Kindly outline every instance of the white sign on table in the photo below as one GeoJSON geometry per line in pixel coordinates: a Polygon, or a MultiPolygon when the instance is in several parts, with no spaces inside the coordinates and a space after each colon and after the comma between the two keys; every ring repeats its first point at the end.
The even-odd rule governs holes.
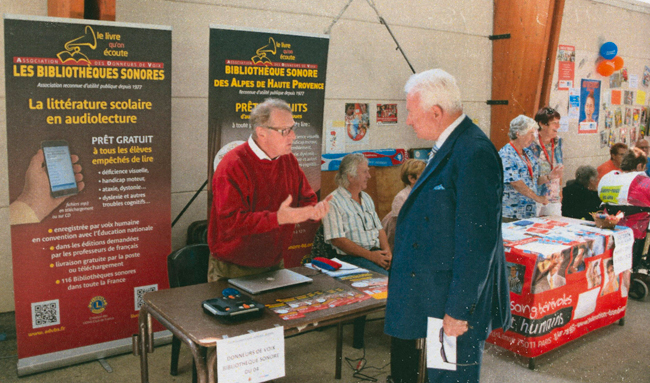
{"type": "Polygon", "coordinates": [[[623,230],[618,230],[613,233],[614,241],[613,259],[614,267],[614,273],[617,275],[632,268],[632,254],[634,241],[633,232],[630,228],[623,230]]]}
{"type": "Polygon", "coordinates": [[[220,383],[260,383],[285,376],[284,327],[276,327],[271,329],[220,340],[217,341],[217,378],[220,383]]]}

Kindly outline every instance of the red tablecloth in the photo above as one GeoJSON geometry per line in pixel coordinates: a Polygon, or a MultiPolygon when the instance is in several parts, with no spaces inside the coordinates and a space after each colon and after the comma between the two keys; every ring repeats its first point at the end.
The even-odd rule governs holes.
{"type": "MultiPolygon", "coordinates": [[[[512,327],[507,331],[497,330],[492,332],[487,341],[526,357],[536,357],[596,329],[612,323],[624,317],[626,309],[630,270],[614,275],[613,266],[614,232],[580,224],[576,220],[536,218],[528,221],[529,225],[521,225],[522,221],[516,223],[504,224],[504,240],[510,276],[512,327]]],[[[621,227],[616,230],[629,230],[621,227]]]]}

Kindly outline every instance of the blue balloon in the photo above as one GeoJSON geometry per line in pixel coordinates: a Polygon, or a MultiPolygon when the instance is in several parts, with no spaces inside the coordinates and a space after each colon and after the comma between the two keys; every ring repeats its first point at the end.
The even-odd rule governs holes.
{"type": "Polygon", "coordinates": [[[612,42],[606,42],[601,46],[600,50],[600,54],[604,59],[609,60],[613,59],[617,54],[618,49],[617,48],[616,44],[612,42]]]}

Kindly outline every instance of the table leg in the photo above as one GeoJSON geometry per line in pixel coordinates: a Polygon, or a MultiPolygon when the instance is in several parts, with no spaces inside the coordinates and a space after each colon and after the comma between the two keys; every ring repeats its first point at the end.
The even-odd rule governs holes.
{"type": "Polygon", "coordinates": [[[197,345],[188,339],[187,343],[193,356],[196,365],[197,375],[197,383],[208,383],[208,372],[206,364],[206,359],[205,350],[201,347],[197,345]]]}
{"type": "Polygon", "coordinates": [[[218,381],[218,377],[215,373],[215,366],[217,358],[216,348],[214,349],[209,349],[207,352],[207,367],[208,381],[210,382],[214,382],[216,383],[218,381]]]}
{"type": "Polygon", "coordinates": [[[530,357],[532,358],[529,358],[528,368],[531,370],[534,370],[536,366],[536,361],[534,357],[530,357]]]}
{"type": "Polygon", "coordinates": [[[341,379],[342,359],[343,334],[343,322],[338,322],[337,326],[336,361],[335,372],[335,379],[341,379]]]}
{"type": "Polygon", "coordinates": [[[151,330],[149,324],[150,320],[150,316],[146,308],[146,305],[143,305],[140,310],[139,315],[139,324],[138,343],[140,356],[141,372],[141,383],[148,383],[148,367],[147,354],[149,348],[147,344],[149,340],[148,332],[151,330]]]}
{"type": "Polygon", "coordinates": [[[426,373],[427,369],[426,360],[426,338],[417,339],[416,346],[420,351],[420,355],[419,368],[417,382],[420,383],[425,383],[426,373]]]}

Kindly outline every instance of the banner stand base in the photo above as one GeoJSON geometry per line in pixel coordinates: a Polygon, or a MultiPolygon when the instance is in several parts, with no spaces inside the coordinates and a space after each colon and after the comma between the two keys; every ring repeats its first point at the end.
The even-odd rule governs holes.
{"type": "MultiPolygon", "coordinates": [[[[20,359],[19,358],[17,366],[17,375],[21,377],[85,362],[92,361],[117,355],[132,353],[133,349],[132,342],[132,337],[122,339],[73,349],[20,359]]],[[[166,330],[154,333],[154,346],[159,346],[171,343],[172,339],[172,333],[166,330]]]]}

